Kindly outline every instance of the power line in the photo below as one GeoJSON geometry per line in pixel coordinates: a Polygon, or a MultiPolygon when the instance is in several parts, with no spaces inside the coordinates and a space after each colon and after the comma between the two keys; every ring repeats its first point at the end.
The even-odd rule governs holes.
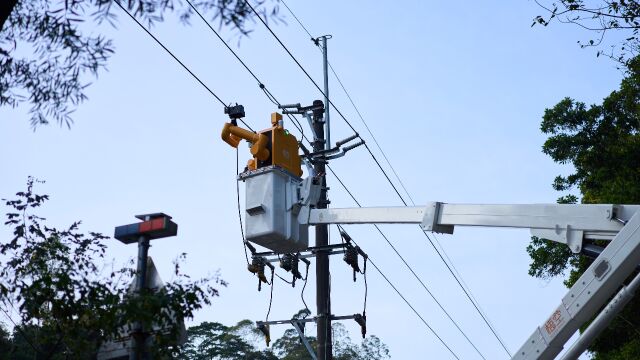
{"type": "MultiPolygon", "coordinates": [[[[278,106],[282,105],[269,90],[266,86],[251,69],[229,45],[207,20],[206,20],[202,14],[193,4],[190,0],[186,0],[189,6],[214,34],[224,45],[240,63],[245,69],[256,81],[259,87],[264,93],[267,98],[273,103],[278,106]]],[[[286,115],[292,122],[292,123],[300,133],[303,138],[308,141],[310,141],[305,137],[303,128],[298,119],[290,114],[286,115]]],[[[252,132],[253,130],[249,127],[252,132]]]]}
{"type": "MultiPolygon", "coordinates": [[[[202,15],[189,0],[187,2],[190,6],[216,36],[234,56],[259,84],[259,86],[265,93],[268,98],[277,105],[281,105],[277,100],[255,74],[227,43],[202,15]]],[[[227,105],[212,91],[171,52],[141,24],[129,13],[125,10],[130,17],[140,26],[181,65],[219,101],[225,106],[227,105]]],[[[298,65],[321,93],[324,93],[313,79],[275,34],[266,23],[259,15],[253,7],[247,2],[248,5],[259,19],[264,24],[292,58],[298,65]]],[[[365,147],[376,163],[398,195],[406,205],[406,203],[399,192],[378,161],[370,149],[365,142],[365,147]]],[[[304,135],[303,129],[297,118],[289,116],[289,117],[300,132],[303,138],[309,142],[304,135]]],[[[330,100],[330,104],[338,113],[355,133],[355,129],[330,100]]],[[[117,4],[124,10],[124,9],[118,2],[117,4]]],[[[295,19],[304,27],[297,18],[295,19]]],[[[243,124],[250,128],[244,121],[243,124]]],[[[385,155],[383,154],[388,163],[389,162],[385,155]]],[[[367,126],[369,133],[373,136],[367,126]]],[[[377,141],[374,137],[374,140],[377,144],[377,141]]],[[[241,233],[242,231],[242,223],[241,225],[241,233]]],[[[393,170],[395,174],[395,169],[393,169],[393,170]]],[[[448,313],[444,312],[449,316],[448,313]]],[[[335,76],[335,71],[333,70],[335,76]]],[[[380,149],[379,144],[378,147],[380,149]]]]}
{"type": "MultiPolygon", "coordinates": [[[[486,315],[481,309],[475,298],[471,293],[471,289],[467,286],[463,286],[464,281],[444,249],[437,239],[434,233],[434,238],[442,250],[449,262],[446,261],[427,233],[421,229],[431,245],[448,269],[465,294],[508,355],[512,357],[510,352],[497,332],[491,324],[486,315]],[[452,266],[455,272],[452,270],[452,266]]],[[[344,85],[331,64],[329,62],[329,67],[358,115],[363,124],[398,181],[413,205],[415,205],[414,201],[399,175],[393,166],[366,122],[364,118],[344,85]]],[[[365,147],[393,189],[406,207],[408,205],[379,162],[367,144],[365,143],[365,147]]],[[[319,90],[324,94],[320,88],[288,50],[266,23],[260,19],[282,46],[319,90]]],[[[319,46],[309,31],[283,0],[282,2],[301,27],[307,33],[314,44],[319,46]]],[[[346,121],[338,109],[335,109],[345,121],[346,121]]],[[[355,131],[355,130],[347,120],[347,124],[355,131]]],[[[256,15],[258,14],[253,10],[256,15]]]]}
{"type": "MultiPolygon", "coordinates": [[[[329,67],[354,109],[371,137],[376,145],[376,146],[381,153],[405,192],[409,198],[413,201],[410,194],[406,188],[403,182],[389,160],[386,154],[382,149],[377,139],[372,132],[348,91],[330,62],[328,62],[329,67]]],[[[306,32],[310,39],[318,48],[322,53],[322,49],[316,40],[311,34],[310,32],[296,15],[289,7],[284,0],[280,0],[290,13],[295,19],[302,29],[306,32]]]]}
{"type": "Polygon", "coordinates": [[[306,33],[307,33],[310,38],[310,40],[315,42],[315,39],[308,30],[299,19],[293,12],[289,7],[284,0],[280,0],[280,1],[287,9],[306,33]]]}
{"type": "MultiPolygon", "coordinates": [[[[324,92],[297,59],[280,39],[266,22],[262,18],[249,2],[245,0],[245,2],[260,21],[268,30],[277,41],[313,84],[321,94],[326,96],[324,92]]],[[[435,246],[429,236],[424,232],[425,235],[433,247],[447,267],[455,279],[467,296],[487,325],[510,356],[510,353],[504,344],[479,308],[471,298],[469,294],[460,281],[456,276],[449,265],[444,259],[440,252],[435,246]]],[[[405,206],[408,205],[401,194],[369,147],[365,141],[364,143],[365,147],[389,183],[405,206]]],[[[330,99],[328,100],[331,105],[350,128],[357,134],[359,134],[352,125],[330,99]]],[[[288,9],[307,33],[312,38],[310,33],[297,17],[293,13],[289,7],[285,4],[288,9]]],[[[371,135],[373,135],[361,116],[363,122],[371,135]]],[[[400,256],[393,245],[385,238],[392,247],[396,253],[400,256]]],[[[383,155],[389,164],[391,163],[383,152],[383,155]]],[[[403,183],[404,191],[408,193],[403,183]]],[[[397,172],[393,169],[394,172],[398,178],[397,172]]],[[[418,279],[424,287],[424,285],[418,277],[418,279]]],[[[468,339],[465,333],[462,334],[468,339]]],[[[476,346],[472,344],[475,349],[477,350],[476,346]]],[[[382,151],[378,143],[378,148],[382,151]]],[[[411,272],[416,274],[411,268],[411,272]]],[[[445,311],[448,317],[450,315],[445,311]]],[[[374,136],[374,141],[377,142],[374,136]]]]}
{"type": "MultiPolygon", "coordinates": [[[[415,308],[397,288],[389,279],[380,269],[371,258],[372,257],[368,256],[368,260],[371,264],[401,298],[411,309],[414,313],[423,323],[431,332],[456,359],[460,359],[457,355],[446,343],[438,334],[426,321],[415,308]]],[[[352,239],[351,241],[358,246],[357,242],[352,239]]]]}
{"type": "Polygon", "coordinates": [[[121,5],[119,1],[113,1],[134,21],[159,45],[177,62],[199,83],[214,97],[222,104],[222,106],[226,107],[226,103],[212,90],[196,75],[179,59],[156,37],[141,23],[127,10],[121,5]]]}
{"type": "MultiPolygon", "coordinates": [[[[224,107],[227,107],[226,103],[212,90],[194,73],[156,37],[117,1],[114,1],[123,11],[178,63],[224,107]]],[[[260,87],[270,99],[278,105],[281,105],[253,72],[229,46],[205,19],[189,0],[186,1],[190,6],[232,53],[236,58],[254,78],[258,82],[260,87]]],[[[421,316],[371,260],[369,260],[376,269],[389,283],[403,299],[413,310],[423,322],[453,355],[456,359],[460,359],[450,348],[426,322],[421,316]]],[[[271,309],[271,302],[273,294],[273,274],[272,272],[270,299],[267,315],[267,320],[271,309]]],[[[352,129],[355,130],[338,110],[332,102],[331,104],[352,129]]],[[[299,127],[298,129],[304,138],[309,142],[304,136],[301,124],[293,117],[299,127]]],[[[242,236],[244,240],[244,233],[242,223],[240,219],[240,227],[242,236]]],[[[249,5],[253,11],[260,19],[266,25],[251,5],[249,5]]],[[[316,86],[321,91],[317,85],[307,72],[307,75],[316,86]]],[[[251,129],[245,122],[241,120],[244,125],[251,129]]],[[[302,66],[298,63],[299,66],[306,72],[302,66]]],[[[247,255],[245,247],[245,256],[247,255]]],[[[294,59],[293,55],[289,53],[294,59]]]]}
{"type": "Polygon", "coordinates": [[[32,349],[37,353],[42,354],[42,351],[35,346],[34,344],[24,331],[16,323],[11,317],[7,311],[4,308],[0,307],[0,308],[6,317],[14,326],[14,330],[17,330],[32,349]]]}
{"type": "MultiPolygon", "coordinates": [[[[422,287],[435,302],[466,340],[473,347],[480,357],[486,360],[485,356],[480,351],[458,324],[446,310],[441,303],[429,289],[426,285],[395,247],[377,224],[373,224],[375,228],[404,264],[421,285],[422,287]]],[[[329,169],[341,185],[347,192],[358,207],[363,207],[346,186],[342,180],[338,178],[334,171],[329,166],[329,169]]]]}
{"type": "MultiPolygon", "coordinates": [[[[323,96],[327,97],[324,92],[297,59],[275,33],[262,17],[258,13],[252,5],[247,1],[249,0],[244,0],[254,14],[260,21],[264,25],[283,48],[318,90],[323,96]]],[[[351,129],[357,136],[358,133],[352,125],[330,99],[328,100],[330,107],[331,105],[334,109],[351,129]]]]}

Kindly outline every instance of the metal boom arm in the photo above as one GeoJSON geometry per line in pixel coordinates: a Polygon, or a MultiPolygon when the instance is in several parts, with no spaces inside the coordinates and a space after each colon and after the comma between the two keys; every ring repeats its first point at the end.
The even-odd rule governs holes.
{"type": "Polygon", "coordinates": [[[559,305],[544,323],[540,325],[514,355],[512,360],[554,359],[560,352],[568,340],[585,322],[589,321],[616,292],[640,262],[640,205],[579,205],[545,204],[510,205],[452,204],[434,202],[422,207],[385,207],[363,208],[307,209],[299,214],[299,223],[308,225],[327,224],[415,223],[419,224],[423,230],[451,234],[456,226],[469,226],[529,228],[533,235],[566,244],[575,252],[581,252],[583,239],[612,240],[564,297],[559,305]]]}

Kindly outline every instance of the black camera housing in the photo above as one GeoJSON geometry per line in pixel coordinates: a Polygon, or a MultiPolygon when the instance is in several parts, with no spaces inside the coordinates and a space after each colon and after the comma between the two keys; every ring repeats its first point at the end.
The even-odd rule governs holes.
{"type": "Polygon", "coordinates": [[[225,107],[224,112],[224,113],[229,115],[229,118],[234,120],[237,119],[244,118],[245,116],[245,111],[243,105],[240,105],[236,104],[235,106],[231,106],[225,107]]]}

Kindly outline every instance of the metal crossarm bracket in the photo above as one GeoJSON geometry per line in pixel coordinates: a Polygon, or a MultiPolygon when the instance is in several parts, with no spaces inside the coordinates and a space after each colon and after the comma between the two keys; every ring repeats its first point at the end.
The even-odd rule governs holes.
{"type": "Polygon", "coordinates": [[[292,321],[291,323],[298,333],[300,339],[304,345],[313,360],[317,359],[315,352],[309,343],[304,333],[304,328],[300,325],[305,323],[303,323],[296,321],[292,321]]]}
{"type": "MultiPolygon", "coordinates": [[[[293,326],[298,333],[300,339],[309,353],[312,359],[316,360],[317,358],[315,352],[307,340],[304,334],[304,324],[311,322],[316,322],[318,318],[316,315],[315,317],[311,317],[302,319],[278,320],[264,321],[256,321],[256,326],[259,328],[263,328],[267,327],[271,325],[290,324],[293,326]]],[[[339,320],[354,319],[359,325],[363,326],[364,315],[358,314],[352,315],[336,316],[332,315],[330,320],[339,320]]]]}

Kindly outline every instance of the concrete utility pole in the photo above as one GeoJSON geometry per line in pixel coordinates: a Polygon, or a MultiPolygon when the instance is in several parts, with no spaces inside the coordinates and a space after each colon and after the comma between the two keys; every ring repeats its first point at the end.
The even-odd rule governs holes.
{"type": "Polygon", "coordinates": [[[326,140],[325,149],[331,149],[330,122],[330,116],[329,112],[330,108],[329,95],[328,70],[328,63],[327,44],[327,40],[331,38],[331,35],[325,35],[320,37],[321,41],[322,50],[323,56],[323,63],[324,85],[324,91],[325,99],[324,97],[325,111],[324,119],[325,121],[325,135],[326,140]]]}
{"type": "MultiPolygon", "coordinates": [[[[330,280],[329,257],[328,252],[322,251],[317,254],[316,270],[317,310],[318,317],[317,328],[317,360],[332,360],[331,315],[330,288],[330,280]]],[[[314,112],[314,130],[318,138],[316,143],[314,143],[314,152],[331,148],[330,131],[328,68],[327,40],[332,37],[329,35],[320,36],[323,56],[324,92],[324,121],[322,122],[322,114],[319,112],[314,112]]],[[[320,162],[313,166],[316,174],[322,174],[322,188],[318,208],[327,208],[328,203],[327,198],[326,175],[325,163],[320,162]]],[[[318,226],[316,229],[316,246],[322,246],[329,245],[328,226],[318,226]]]]}
{"type": "MultiPolygon", "coordinates": [[[[317,251],[316,260],[317,327],[317,360],[332,360],[331,317],[329,255],[327,250],[317,251]]],[[[313,119],[312,119],[314,131],[317,138],[313,144],[313,148],[314,152],[321,151],[325,149],[324,126],[325,122],[323,118],[324,109],[321,107],[313,111],[313,119]]],[[[322,185],[320,197],[317,207],[321,209],[327,208],[328,203],[326,181],[326,167],[324,161],[318,161],[314,166],[315,173],[322,176],[322,185]]],[[[325,246],[329,244],[327,225],[320,225],[315,227],[315,247],[325,246]]],[[[313,106],[322,105],[322,101],[314,100],[313,106]]]]}

